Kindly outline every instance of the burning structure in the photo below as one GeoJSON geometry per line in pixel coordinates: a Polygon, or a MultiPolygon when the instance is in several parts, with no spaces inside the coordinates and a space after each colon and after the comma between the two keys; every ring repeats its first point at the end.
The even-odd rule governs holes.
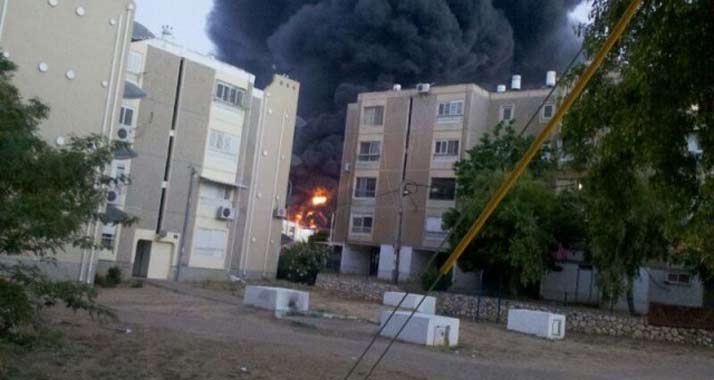
{"type": "MultiPolygon", "coordinates": [[[[209,21],[209,33],[218,50],[220,58],[257,74],[257,85],[262,85],[277,71],[295,77],[303,84],[299,112],[308,122],[296,130],[291,178],[294,185],[291,202],[295,209],[312,210],[312,198],[317,187],[335,192],[339,178],[347,104],[355,101],[358,92],[390,89],[395,84],[436,83],[440,85],[459,83],[476,83],[488,87],[507,80],[514,71],[523,74],[528,88],[530,80],[541,82],[542,73],[560,66],[578,50],[579,41],[573,30],[570,13],[581,0],[292,0],[216,0],[209,21]]],[[[336,208],[335,197],[328,197],[327,203],[317,210],[336,208]]]]}

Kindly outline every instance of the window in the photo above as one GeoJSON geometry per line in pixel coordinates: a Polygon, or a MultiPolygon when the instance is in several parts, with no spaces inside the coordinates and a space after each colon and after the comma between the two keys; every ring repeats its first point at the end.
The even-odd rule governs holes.
{"type": "Polygon", "coordinates": [[[212,182],[202,182],[200,189],[200,200],[201,206],[208,207],[229,207],[231,204],[232,188],[228,186],[212,182]]]}
{"type": "Polygon", "coordinates": [[[501,106],[501,113],[500,117],[501,121],[509,121],[513,120],[514,112],[514,106],[512,105],[503,105],[505,106],[501,106]]]}
{"type": "Polygon", "coordinates": [[[372,126],[379,126],[383,125],[384,110],[384,106],[372,106],[364,108],[363,119],[363,125],[372,126]]]}
{"type": "Polygon", "coordinates": [[[464,103],[462,99],[457,101],[452,101],[448,102],[440,103],[438,107],[438,117],[444,117],[463,116],[463,107],[464,103]]]}
{"type": "Polygon", "coordinates": [[[134,124],[133,123],[134,110],[128,107],[122,106],[120,112],[120,114],[119,123],[124,126],[130,127],[134,124]]]}
{"type": "Polygon", "coordinates": [[[381,143],[378,141],[370,141],[368,142],[360,142],[360,146],[358,158],[358,161],[367,161],[365,162],[374,161],[378,161],[380,157],[380,153],[381,143]]]}
{"type": "Polygon", "coordinates": [[[196,256],[216,258],[223,258],[225,253],[226,239],[226,231],[223,230],[207,229],[200,228],[196,230],[194,238],[194,252],[196,256]]]}
{"type": "Polygon", "coordinates": [[[455,200],[455,188],[456,182],[455,178],[432,178],[432,181],[430,191],[430,199],[435,200],[455,200]]]}
{"type": "Polygon", "coordinates": [[[130,51],[128,56],[127,65],[127,72],[134,74],[141,74],[142,70],[143,58],[143,54],[134,51],[130,51]]]}
{"type": "Polygon", "coordinates": [[[351,232],[355,234],[369,234],[372,232],[373,220],[373,216],[352,216],[352,225],[351,232]]]}
{"type": "Polygon", "coordinates": [[[673,285],[690,285],[691,283],[691,275],[686,273],[681,273],[676,272],[672,273],[667,273],[666,282],[667,283],[673,285]]]}
{"type": "Polygon", "coordinates": [[[237,136],[224,132],[211,129],[209,135],[209,150],[227,155],[234,156],[234,158],[237,158],[238,148],[238,142],[239,140],[237,136]]]}
{"type": "Polygon", "coordinates": [[[427,217],[425,221],[425,239],[430,240],[441,240],[445,238],[447,234],[442,228],[443,222],[441,217],[427,217]]]}
{"type": "Polygon", "coordinates": [[[555,108],[554,104],[545,104],[542,110],[542,112],[541,116],[542,120],[548,120],[552,118],[554,113],[555,108]]]}
{"type": "Polygon", "coordinates": [[[459,140],[438,140],[435,142],[434,155],[436,157],[455,157],[459,155],[459,140]]]}
{"type": "Polygon", "coordinates": [[[215,93],[214,100],[235,107],[242,107],[245,94],[244,90],[238,87],[228,84],[224,82],[217,82],[216,87],[215,93]]]}
{"type": "Polygon", "coordinates": [[[374,198],[376,194],[376,187],[377,179],[373,177],[357,177],[356,180],[355,192],[354,196],[357,198],[374,198]]]}
{"type": "Polygon", "coordinates": [[[115,238],[113,234],[102,233],[102,237],[101,244],[102,248],[106,249],[107,250],[113,250],[115,238]]]}

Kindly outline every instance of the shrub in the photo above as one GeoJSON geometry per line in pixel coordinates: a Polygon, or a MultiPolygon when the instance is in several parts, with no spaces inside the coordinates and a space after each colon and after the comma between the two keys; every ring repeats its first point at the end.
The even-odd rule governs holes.
{"type": "Polygon", "coordinates": [[[329,247],[323,244],[311,243],[297,243],[284,249],[279,259],[278,274],[278,278],[285,279],[292,282],[302,283],[310,285],[314,285],[318,274],[326,265],[329,254],[329,247]]]}
{"type": "Polygon", "coordinates": [[[115,314],[108,308],[96,303],[97,294],[95,288],[89,285],[68,281],[53,281],[36,267],[21,264],[11,265],[0,264],[0,336],[12,338],[21,336],[24,331],[37,330],[40,311],[44,308],[61,304],[76,311],[83,310],[89,313],[93,317],[106,317],[113,318],[115,314]]]}
{"type": "MultiPolygon", "coordinates": [[[[429,289],[439,275],[439,269],[441,265],[445,262],[448,257],[449,256],[443,253],[439,253],[439,255],[432,265],[424,271],[420,278],[421,285],[424,291],[429,289]]],[[[434,288],[435,291],[446,291],[451,287],[452,283],[452,277],[450,271],[449,273],[441,278],[434,288]]]]}
{"type": "Polygon", "coordinates": [[[106,278],[107,285],[111,287],[116,286],[120,284],[122,280],[122,273],[121,269],[115,266],[108,269],[107,273],[106,278]]]}

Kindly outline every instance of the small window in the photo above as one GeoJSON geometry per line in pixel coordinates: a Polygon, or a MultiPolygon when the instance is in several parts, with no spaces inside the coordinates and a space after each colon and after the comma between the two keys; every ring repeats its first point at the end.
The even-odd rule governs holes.
{"type": "Polygon", "coordinates": [[[360,148],[358,157],[358,161],[369,162],[378,161],[380,158],[380,153],[381,143],[378,141],[370,141],[368,142],[360,142],[360,148]]]}
{"type": "Polygon", "coordinates": [[[142,70],[143,60],[143,54],[135,51],[130,51],[128,56],[127,63],[127,72],[134,74],[141,74],[142,70]]]}
{"type": "Polygon", "coordinates": [[[542,110],[542,120],[548,120],[552,118],[554,113],[555,106],[552,104],[545,104],[542,110]]]}
{"type": "Polygon", "coordinates": [[[102,235],[101,246],[106,250],[113,250],[114,247],[115,237],[113,234],[103,233],[102,235]]]}
{"type": "Polygon", "coordinates": [[[372,106],[364,108],[363,121],[363,125],[370,126],[379,126],[383,125],[384,111],[384,106],[372,106]]]}
{"type": "Polygon", "coordinates": [[[427,217],[425,220],[425,238],[428,240],[441,240],[445,238],[447,234],[442,227],[443,221],[441,217],[427,217]]]}
{"type": "Polygon", "coordinates": [[[438,140],[435,142],[434,157],[455,157],[459,155],[459,140],[438,140]]]}
{"type": "Polygon", "coordinates": [[[455,200],[455,188],[456,182],[455,178],[432,178],[432,181],[430,189],[430,199],[435,200],[455,200]]]}
{"type": "Polygon", "coordinates": [[[462,99],[457,101],[452,101],[448,102],[440,103],[438,107],[438,117],[444,117],[463,116],[463,107],[464,103],[462,99]]]}
{"type": "Polygon", "coordinates": [[[376,195],[376,187],[377,179],[373,177],[356,177],[355,195],[356,198],[374,198],[376,195]]]}
{"type": "Polygon", "coordinates": [[[668,273],[666,282],[669,284],[674,285],[690,285],[691,283],[691,275],[686,273],[668,273]]]}
{"type": "Polygon", "coordinates": [[[216,84],[216,88],[214,98],[218,102],[229,105],[233,107],[242,107],[245,94],[245,90],[227,83],[218,81],[216,84]]]}
{"type": "Polygon", "coordinates": [[[355,234],[369,234],[372,232],[373,220],[373,216],[353,216],[352,221],[352,227],[351,231],[355,234]]]}
{"type": "Polygon", "coordinates": [[[505,106],[501,106],[501,121],[509,121],[513,120],[514,114],[514,106],[512,105],[503,105],[505,106]]]}
{"type": "Polygon", "coordinates": [[[198,256],[217,258],[223,258],[225,254],[226,242],[226,231],[223,230],[198,228],[194,236],[194,253],[198,256]]]}
{"type": "Polygon", "coordinates": [[[128,107],[122,106],[120,112],[120,114],[119,123],[124,126],[131,127],[133,124],[133,120],[134,110],[128,107]]]}
{"type": "Polygon", "coordinates": [[[211,129],[209,135],[209,150],[220,153],[228,155],[233,156],[237,159],[238,147],[238,140],[237,136],[224,132],[211,129]]]}

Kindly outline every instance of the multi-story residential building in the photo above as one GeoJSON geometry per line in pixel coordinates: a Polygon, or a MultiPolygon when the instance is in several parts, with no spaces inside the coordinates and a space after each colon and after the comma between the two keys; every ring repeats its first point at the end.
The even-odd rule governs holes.
{"type": "MultiPolygon", "coordinates": [[[[442,214],[455,205],[455,181],[454,162],[464,158],[465,152],[478,143],[481,136],[502,121],[510,122],[518,132],[546,98],[551,88],[520,91],[520,77],[515,76],[511,92],[502,86],[494,93],[472,84],[433,87],[419,84],[416,89],[402,90],[398,87],[391,91],[359,94],[357,102],[348,106],[342,168],[335,222],[335,242],[343,244],[341,270],[349,273],[372,274],[385,279],[391,279],[399,256],[399,279],[408,279],[420,272],[446,235],[442,228],[442,214]]],[[[554,114],[555,104],[548,101],[527,133],[538,132],[554,114]]]]}
{"type": "MultiPolygon", "coordinates": [[[[124,82],[128,47],[132,33],[135,5],[131,0],[62,1],[58,0],[29,1],[24,0],[0,0],[0,48],[3,55],[19,67],[12,80],[26,99],[37,97],[51,108],[48,117],[41,125],[39,132],[51,144],[58,146],[65,144],[70,136],[82,136],[90,134],[99,134],[109,138],[117,132],[121,105],[125,89],[124,82]]],[[[58,262],[51,272],[59,277],[89,280],[96,260],[97,251],[67,247],[58,256],[58,262]]],[[[87,228],[98,240],[101,228],[93,224],[87,228]]]]}
{"type": "Polygon", "coordinates": [[[122,106],[120,124],[125,133],[116,137],[129,141],[138,155],[129,166],[116,167],[117,172],[130,173],[131,185],[124,189],[117,189],[113,202],[130,215],[138,217],[138,223],[128,227],[106,226],[103,237],[108,249],[102,253],[100,265],[102,269],[117,265],[137,277],[189,280],[207,278],[225,278],[229,273],[245,276],[275,276],[277,266],[299,89],[299,83],[277,74],[264,91],[254,88],[254,75],[209,57],[185,49],[165,40],[148,38],[132,42],[128,56],[128,80],[147,94],[142,100],[127,100],[122,106]]]}

